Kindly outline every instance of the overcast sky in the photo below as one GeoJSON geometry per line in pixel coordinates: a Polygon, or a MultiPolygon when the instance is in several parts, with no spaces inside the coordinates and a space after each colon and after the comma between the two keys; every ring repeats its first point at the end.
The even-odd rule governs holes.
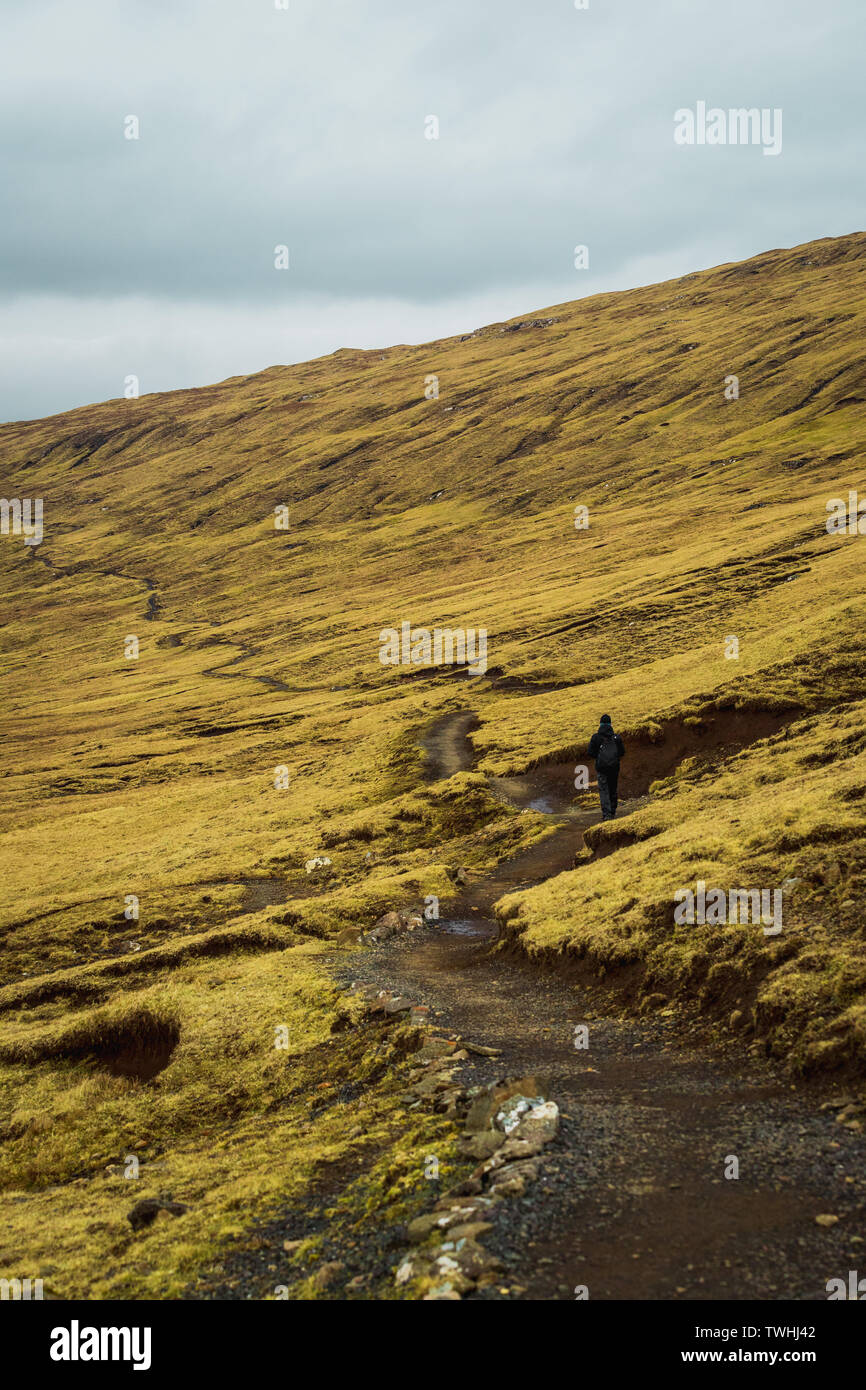
{"type": "Polygon", "coordinates": [[[0,0],[0,171],[4,206],[0,229],[0,419],[32,418],[122,394],[127,375],[137,375],[142,393],[202,384],[335,350],[427,340],[607,289],[627,288],[809,239],[863,229],[865,0],[591,0],[584,11],[571,0],[285,0],[176,0],[0,0]],[[677,146],[673,113],[698,104],[783,109],[783,146],[777,158],[754,146],[677,146]],[[289,246],[289,270],[274,269],[275,246],[289,246]],[[589,246],[590,270],[573,266],[577,244],[589,246]],[[439,118],[439,140],[424,138],[430,115],[439,118]],[[139,120],[139,139],[124,137],[129,116],[139,120]]]}

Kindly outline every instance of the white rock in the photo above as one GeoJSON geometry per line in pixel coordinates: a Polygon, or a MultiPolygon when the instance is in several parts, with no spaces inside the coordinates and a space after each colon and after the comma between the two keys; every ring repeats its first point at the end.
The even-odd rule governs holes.
{"type": "Polygon", "coordinates": [[[308,876],[320,869],[325,868],[330,866],[332,862],[329,857],[317,856],[305,862],[305,869],[308,876]]]}
{"type": "Polygon", "coordinates": [[[545,1143],[555,1138],[559,1125],[559,1110],[557,1104],[551,1100],[534,1107],[523,1116],[513,1133],[514,1138],[533,1140],[545,1143]]]}

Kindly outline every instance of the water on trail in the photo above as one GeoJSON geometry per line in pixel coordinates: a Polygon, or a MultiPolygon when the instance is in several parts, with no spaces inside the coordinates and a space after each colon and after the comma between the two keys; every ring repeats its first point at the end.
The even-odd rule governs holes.
{"type": "MultiPolygon", "coordinates": [[[[561,1133],[546,1151],[540,1177],[524,1197],[495,1207],[484,1243],[505,1260],[507,1297],[571,1300],[584,1285],[593,1299],[825,1299],[825,1282],[855,1267],[866,1225],[866,1136],[845,1129],[809,1095],[742,1051],[719,1053],[689,1042],[670,1016],[621,1017],[599,992],[580,983],[566,963],[539,967],[516,953],[497,950],[492,904],[503,894],[571,868],[585,828],[600,818],[597,809],[573,804],[573,764],[562,763],[517,777],[490,779],[495,792],[519,806],[540,809],[549,817],[552,833],[484,877],[466,884],[438,924],[351,957],[350,976],[404,992],[430,1005],[437,1024],[482,1045],[501,1050],[501,1057],[463,1064],[470,1082],[525,1075],[538,1076],[562,1110],[561,1133]],[[588,1028],[588,1047],[575,1046],[582,1024],[588,1028]],[[818,1214],[838,1215],[834,1225],[817,1224],[818,1214]]],[[[430,781],[473,765],[473,713],[462,710],[435,721],[423,739],[430,781]]],[[[653,749],[650,772],[637,759],[622,780],[621,816],[643,803],[650,776],[664,774],[661,750],[653,749]]],[[[755,738],[772,731],[759,720],[748,725],[755,738]]],[[[682,756],[673,739],[667,757],[682,756]]]]}

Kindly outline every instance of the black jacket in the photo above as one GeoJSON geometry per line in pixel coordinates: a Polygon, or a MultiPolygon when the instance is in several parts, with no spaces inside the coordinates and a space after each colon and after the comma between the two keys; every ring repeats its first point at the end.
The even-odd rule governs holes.
{"type": "Polygon", "coordinates": [[[615,741],[619,760],[623,759],[625,755],[625,749],[623,741],[619,735],[614,733],[611,725],[601,725],[599,729],[592,737],[589,747],[589,756],[596,761],[601,745],[602,739],[606,734],[613,737],[615,741]]]}

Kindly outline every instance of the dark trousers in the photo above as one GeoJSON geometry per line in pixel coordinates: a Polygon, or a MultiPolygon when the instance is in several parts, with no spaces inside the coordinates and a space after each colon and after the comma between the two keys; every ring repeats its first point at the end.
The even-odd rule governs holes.
{"type": "Polygon", "coordinates": [[[597,777],[600,800],[604,820],[614,818],[618,803],[617,790],[619,767],[603,772],[598,770],[597,777]]]}

